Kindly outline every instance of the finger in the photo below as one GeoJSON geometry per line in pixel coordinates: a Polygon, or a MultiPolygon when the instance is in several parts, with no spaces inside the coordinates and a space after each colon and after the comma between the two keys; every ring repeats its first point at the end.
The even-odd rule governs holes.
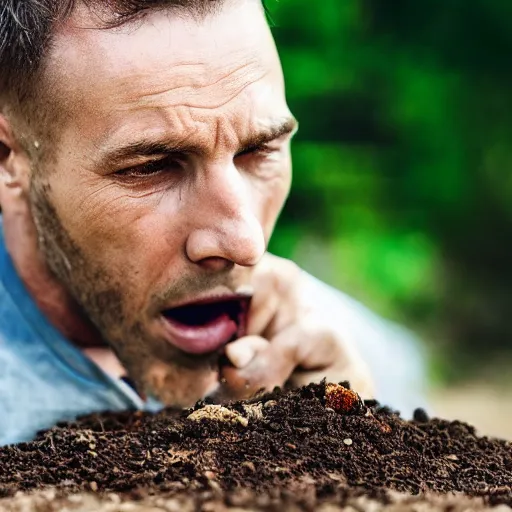
{"type": "Polygon", "coordinates": [[[240,368],[227,366],[221,369],[222,394],[238,399],[252,396],[262,389],[270,391],[276,386],[283,386],[298,364],[296,356],[297,348],[296,342],[298,330],[295,326],[275,337],[271,342],[264,340],[264,344],[255,340],[251,347],[256,349],[254,355],[248,364],[240,368]]]}
{"type": "Polygon", "coordinates": [[[374,387],[370,369],[359,353],[355,342],[344,339],[336,330],[325,326],[320,327],[316,321],[308,321],[303,324],[301,333],[302,339],[298,352],[299,365],[290,378],[290,384],[296,388],[314,382],[319,382],[324,379],[331,382],[349,381],[351,388],[358,392],[363,398],[372,398],[374,394],[374,387]]]}
{"type": "Polygon", "coordinates": [[[267,330],[271,324],[274,331],[280,331],[295,320],[294,315],[297,308],[294,298],[294,292],[300,277],[300,269],[292,262],[267,253],[257,266],[253,275],[253,284],[255,291],[252,299],[249,317],[247,334],[258,334],[266,337],[273,336],[267,330]]]}
{"type": "Polygon", "coordinates": [[[241,369],[245,367],[255,358],[256,354],[265,350],[269,344],[269,342],[260,336],[246,336],[228,344],[225,348],[225,354],[233,366],[239,369],[241,369]]]}
{"type": "Polygon", "coordinates": [[[279,308],[280,301],[278,295],[271,290],[268,291],[259,289],[252,298],[248,316],[247,329],[247,335],[256,335],[264,332],[275,316],[279,308]]]}
{"type": "Polygon", "coordinates": [[[239,398],[253,395],[262,388],[269,391],[288,382],[293,386],[297,387],[326,379],[332,382],[349,381],[352,388],[365,398],[370,398],[374,396],[373,383],[369,368],[360,356],[354,343],[346,342],[336,330],[325,326],[312,317],[306,317],[299,323],[289,327],[271,340],[267,345],[261,344],[249,364],[239,369],[229,369],[223,373],[227,383],[239,398]]]}

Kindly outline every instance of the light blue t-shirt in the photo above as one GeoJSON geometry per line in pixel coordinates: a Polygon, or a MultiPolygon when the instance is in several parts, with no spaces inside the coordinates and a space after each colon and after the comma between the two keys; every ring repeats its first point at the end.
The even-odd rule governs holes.
{"type": "MultiPolygon", "coordinates": [[[[109,376],[59,333],[42,314],[22,283],[5,248],[2,225],[0,215],[0,446],[33,439],[38,431],[49,428],[61,421],[73,420],[78,416],[94,412],[139,409],[155,411],[162,407],[158,402],[151,400],[144,402],[130,386],[122,380],[109,376]]],[[[392,324],[388,324],[348,297],[309,276],[312,293],[320,289],[326,308],[331,307],[357,342],[363,356],[373,371],[377,388],[377,398],[409,415],[421,398],[418,387],[422,367],[415,342],[409,335],[392,324]]]]}

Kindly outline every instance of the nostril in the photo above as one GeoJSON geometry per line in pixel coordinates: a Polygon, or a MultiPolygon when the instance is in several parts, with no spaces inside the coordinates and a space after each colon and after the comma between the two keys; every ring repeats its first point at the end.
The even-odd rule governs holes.
{"type": "Polygon", "coordinates": [[[1,142],[0,143],[0,161],[5,160],[7,159],[10,154],[10,150],[9,147],[1,142]]]}
{"type": "Polygon", "coordinates": [[[231,270],[234,266],[234,262],[224,258],[220,257],[208,257],[200,260],[198,264],[205,269],[218,272],[221,271],[226,271],[231,270]]]}

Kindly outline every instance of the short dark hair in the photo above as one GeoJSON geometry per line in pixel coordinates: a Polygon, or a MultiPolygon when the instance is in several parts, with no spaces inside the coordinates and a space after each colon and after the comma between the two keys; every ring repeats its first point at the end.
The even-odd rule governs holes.
{"type": "Polygon", "coordinates": [[[50,45],[54,27],[68,18],[80,2],[89,5],[109,14],[106,26],[118,26],[153,9],[160,8],[175,8],[204,16],[218,8],[225,0],[1,0],[0,17],[0,111],[8,104],[26,107],[25,103],[34,97],[33,84],[50,45]]]}

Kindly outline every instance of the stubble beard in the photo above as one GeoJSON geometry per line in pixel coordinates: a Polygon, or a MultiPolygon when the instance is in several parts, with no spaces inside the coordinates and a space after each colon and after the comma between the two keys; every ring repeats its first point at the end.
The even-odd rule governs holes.
{"type": "Polygon", "coordinates": [[[190,406],[205,395],[204,390],[209,389],[218,381],[218,357],[190,358],[181,353],[164,340],[156,340],[149,335],[141,320],[130,320],[121,290],[126,288],[126,282],[122,288],[116,279],[104,268],[89,259],[63,226],[50,196],[51,189],[48,184],[39,181],[34,177],[30,192],[31,209],[37,232],[39,249],[50,271],[76,302],[83,313],[96,327],[105,343],[112,349],[125,368],[140,394],[153,396],[166,405],[179,406],[190,406]]]}

